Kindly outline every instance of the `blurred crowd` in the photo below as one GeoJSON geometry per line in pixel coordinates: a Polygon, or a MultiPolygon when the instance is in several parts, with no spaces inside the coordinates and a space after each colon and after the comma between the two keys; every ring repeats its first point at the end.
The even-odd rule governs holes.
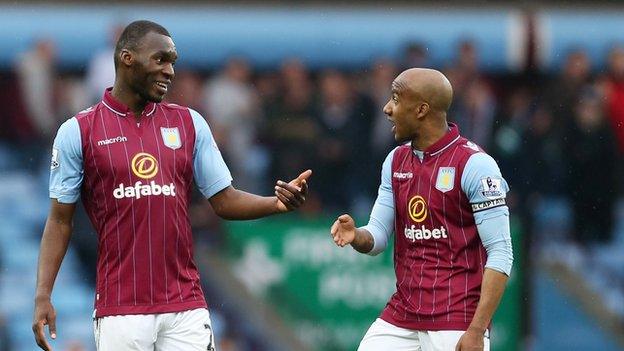
{"type": "MultiPolygon", "coordinates": [[[[462,133],[494,156],[510,186],[509,203],[515,217],[520,220],[528,238],[567,242],[584,250],[611,244],[613,238],[615,206],[623,193],[622,185],[624,144],[624,47],[613,47],[606,65],[590,61],[586,52],[579,48],[569,52],[563,66],[556,72],[543,72],[529,68],[522,72],[493,74],[483,70],[478,48],[469,40],[458,44],[455,59],[439,69],[447,75],[455,89],[449,119],[458,124],[462,133]]],[[[389,97],[390,83],[401,70],[410,67],[430,67],[428,49],[418,43],[407,43],[400,59],[378,58],[367,67],[351,68],[337,67],[312,70],[299,58],[287,58],[276,68],[258,70],[243,57],[231,57],[221,66],[203,70],[176,67],[176,76],[167,100],[196,109],[206,118],[233,175],[235,187],[260,194],[271,194],[276,179],[290,180],[306,169],[313,169],[310,198],[303,211],[306,215],[337,214],[349,211],[366,219],[376,196],[382,161],[395,144],[390,125],[382,110],[389,97]]],[[[99,101],[105,88],[113,84],[113,47],[94,54],[88,66],[69,71],[59,69],[55,61],[54,41],[41,40],[16,60],[12,71],[0,72],[0,104],[0,141],[22,154],[25,169],[41,171],[58,125],[77,112],[99,101]]],[[[220,224],[205,201],[198,196],[191,211],[197,239],[219,244],[222,240],[220,224]]],[[[92,245],[85,257],[92,257],[92,245]]]]}
{"type": "MultiPolygon", "coordinates": [[[[382,161],[395,144],[390,128],[382,109],[389,96],[390,83],[403,68],[429,66],[427,48],[416,43],[409,43],[399,61],[381,57],[365,68],[310,70],[301,59],[287,58],[275,69],[256,70],[244,57],[231,57],[221,67],[205,70],[178,68],[172,89],[165,99],[198,110],[207,120],[233,175],[236,188],[269,195],[276,179],[292,179],[308,167],[314,170],[311,199],[304,209],[307,213],[334,213],[350,210],[361,216],[366,216],[376,195],[382,161]]],[[[491,74],[481,69],[477,47],[469,40],[458,43],[455,60],[444,67],[434,67],[446,73],[454,88],[454,99],[448,118],[460,126],[461,132],[495,157],[512,188],[511,201],[525,219],[542,230],[568,232],[570,239],[583,244],[609,242],[612,236],[614,203],[623,192],[619,183],[624,141],[624,47],[614,47],[605,67],[592,63],[582,49],[571,50],[559,72],[542,73],[534,71],[509,74],[491,74]],[[570,223],[551,224],[553,211],[569,212],[570,223]]],[[[4,110],[0,114],[0,138],[28,155],[25,162],[35,168],[39,157],[44,157],[59,124],[79,111],[99,101],[105,88],[113,84],[112,47],[95,54],[86,68],[62,72],[55,64],[55,47],[51,40],[41,40],[16,60],[13,71],[0,74],[4,110]]],[[[111,35],[112,40],[118,32],[117,28],[111,35]]]]}

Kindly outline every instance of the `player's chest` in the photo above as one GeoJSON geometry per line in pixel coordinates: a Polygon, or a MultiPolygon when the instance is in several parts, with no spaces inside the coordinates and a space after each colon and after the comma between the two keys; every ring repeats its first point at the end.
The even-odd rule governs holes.
{"type": "Polygon", "coordinates": [[[432,162],[422,162],[416,160],[413,162],[397,167],[392,170],[392,186],[396,205],[398,210],[404,210],[410,212],[408,209],[421,209],[426,208],[426,212],[433,211],[444,211],[451,207],[450,204],[456,205],[462,201],[461,182],[461,177],[459,165],[443,160],[432,160],[432,162]]]}
{"type": "Polygon", "coordinates": [[[84,156],[97,172],[118,177],[125,176],[132,176],[145,179],[151,179],[159,173],[164,174],[187,173],[192,169],[192,154],[194,146],[194,138],[184,125],[170,124],[154,119],[138,124],[133,120],[121,119],[92,127],[86,152],[84,156]]]}

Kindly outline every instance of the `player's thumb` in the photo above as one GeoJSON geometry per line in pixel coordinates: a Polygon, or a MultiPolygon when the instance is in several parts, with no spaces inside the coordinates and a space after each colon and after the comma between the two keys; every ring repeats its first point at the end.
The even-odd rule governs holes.
{"type": "Polygon", "coordinates": [[[351,218],[348,214],[344,214],[340,216],[339,215],[338,219],[340,222],[340,223],[344,224],[348,223],[351,219],[351,218]]]}

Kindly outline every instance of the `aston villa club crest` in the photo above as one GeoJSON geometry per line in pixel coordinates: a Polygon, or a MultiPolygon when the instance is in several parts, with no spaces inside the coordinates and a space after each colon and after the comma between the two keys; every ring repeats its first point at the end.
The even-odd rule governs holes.
{"type": "Polygon", "coordinates": [[[436,183],[435,188],[442,192],[448,192],[454,188],[455,172],[455,167],[440,167],[438,171],[436,183]]]}
{"type": "Polygon", "coordinates": [[[161,127],[161,133],[163,140],[164,145],[171,149],[175,150],[180,148],[182,145],[182,143],[179,132],[178,127],[168,128],[161,127]]]}

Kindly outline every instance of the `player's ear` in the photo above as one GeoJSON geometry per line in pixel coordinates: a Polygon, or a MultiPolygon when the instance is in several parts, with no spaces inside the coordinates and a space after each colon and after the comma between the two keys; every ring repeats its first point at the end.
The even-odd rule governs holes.
{"type": "Polygon", "coordinates": [[[428,103],[427,102],[423,102],[419,104],[418,104],[415,109],[415,113],[417,118],[421,118],[428,114],[430,107],[428,103]]]}
{"type": "Polygon", "coordinates": [[[122,49],[119,54],[119,60],[121,64],[127,66],[127,67],[131,66],[134,60],[134,56],[133,54],[130,50],[126,49],[122,49]]]}

